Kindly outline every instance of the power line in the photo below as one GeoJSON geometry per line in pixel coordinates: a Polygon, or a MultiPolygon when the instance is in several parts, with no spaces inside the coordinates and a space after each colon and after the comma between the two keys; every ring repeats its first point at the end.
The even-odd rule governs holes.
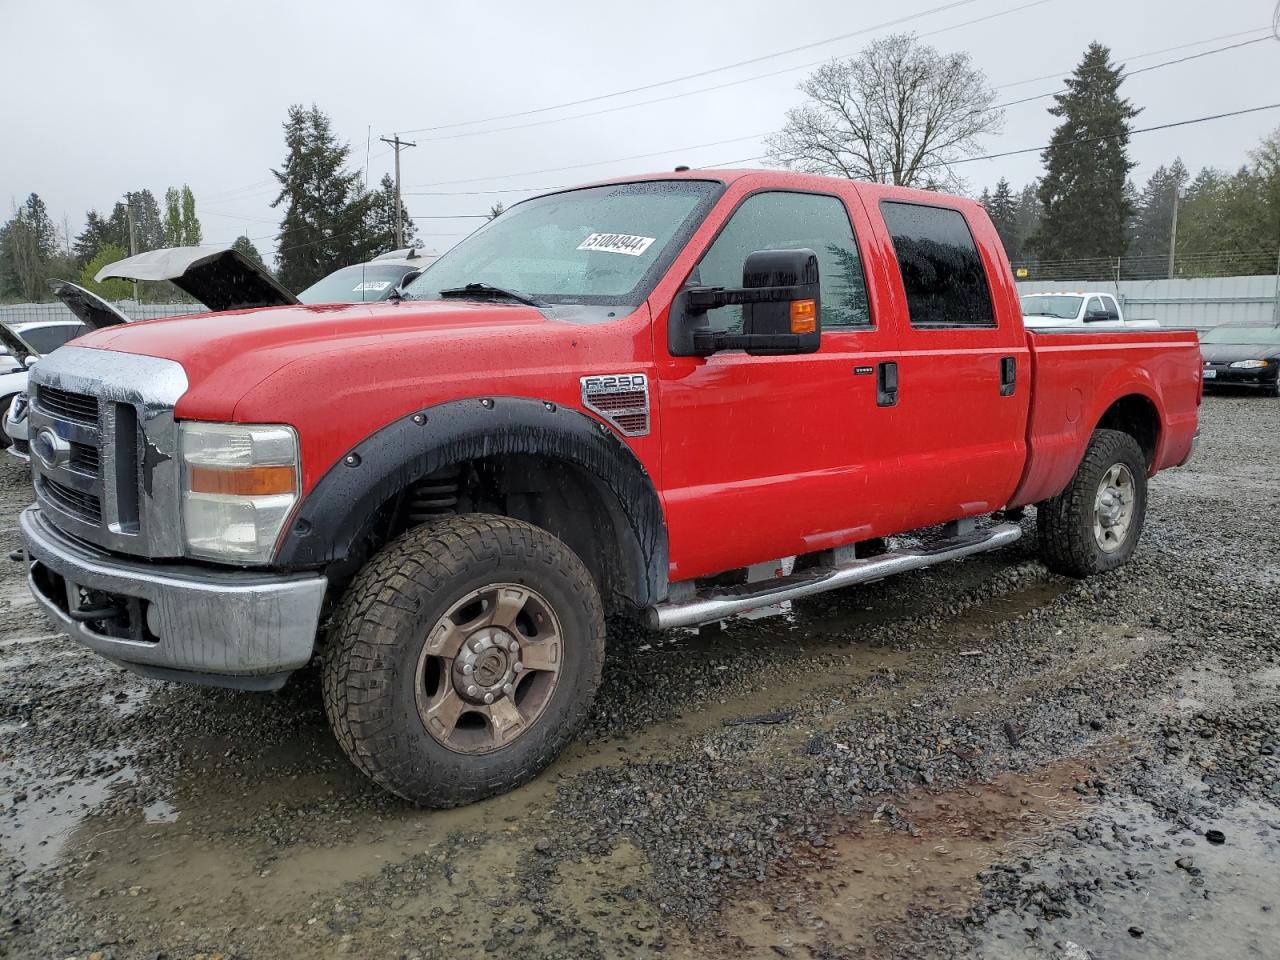
{"type": "MultiPolygon", "coordinates": [[[[754,75],[696,89],[668,95],[566,116],[543,119],[520,124],[423,138],[424,142],[436,142],[518,130],[597,116],[702,94],[810,68],[826,61],[818,60],[795,65],[767,73],[754,75]]],[[[1054,0],[1032,0],[1018,6],[920,34],[921,37],[931,36],[1005,16],[1048,3],[1054,0]]],[[[471,121],[477,124],[484,121],[471,121]]]]}
{"type": "MultiPolygon", "coordinates": [[[[1096,137],[1081,138],[1064,142],[1061,146],[1067,146],[1108,140],[1120,137],[1163,130],[1280,108],[1280,102],[1266,105],[1148,127],[1135,129],[1121,133],[1096,137]]],[[[954,161],[938,162],[920,166],[922,170],[1044,151],[1049,145],[1040,146],[959,159],[954,161]]],[[[728,168],[744,163],[767,159],[767,154],[702,166],[696,169],[709,169],[728,168]]]]}
{"type": "MultiPolygon", "coordinates": [[[[470,183],[520,176],[531,176],[545,173],[579,169],[613,163],[659,156],[674,153],[754,139],[770,135],[771,131],[731,138],[723,140],[598,161],[559,167],[490,176],[431,182],[412,186],[428,187],[470,183]]],[[[405,196],[417,195],[414,191],[406,190],[405,196]]]]}
{"type": "MultiPolygon", "coordinates": [[[[1238,49],[1258,43],[1272,40],[1272,36],[1268,35],[1189,55],[1129,71],[1120,75],[1120,81],[1133,76],[1223,52],[1238,49]]],[[[1067,87],[1056,91],[1024,98],[995,105],[995,110],[1048,98],[1067,92],[1067,87]]],[[[1085,80],[1086,86],[1097,81],[1085,80]]]]}
{"type": "Polygon", "coordinates": [[[954,0],[948,3],[888,21],[768,54],[680,76],[594,96],[500,115],[399,131],[405,133],[431,132],[482,123],[528,116],[573,106],[577,106],[699,78],[732,69],[757,63],[909,22],[951,9],[972,4],[978,0],[954,0]]]}

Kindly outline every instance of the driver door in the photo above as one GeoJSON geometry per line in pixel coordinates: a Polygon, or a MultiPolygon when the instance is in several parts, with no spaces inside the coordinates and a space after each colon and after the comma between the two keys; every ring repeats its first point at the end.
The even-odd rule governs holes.
{"type": "MultiPolygon", "coordinates": [[[[657,384],[662,423],[663,485],[670,532],[671,580],[685,580],[741,566],[819,550],[877,535],[872,524],[892,524],[893,464],[880,437],[894,429],[895,408],[877,404],[877,364],[893,360],[896,331],[871,310],[872,290],[864,273],[865,250],[859,238],[872,235],[851,187],[848,194],[777,191],[752,192],[742,197],[687,279],[686,286],[741,286],[744,260],[755,250],[808,248],[818,253],[821,285],[822,344],[817,354],[752,357],[741,351],[723,351],[708,357],[671,357],[662,321],[655,325],[657,384]]],[[[708,312],[712,329],[741,330],[741,307],[726,307],[708,312]]]]}

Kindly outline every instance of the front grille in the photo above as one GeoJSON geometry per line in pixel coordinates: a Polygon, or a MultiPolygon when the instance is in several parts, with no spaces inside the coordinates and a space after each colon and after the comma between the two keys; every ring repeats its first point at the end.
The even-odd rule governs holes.
{"type": "Polygon", "coordinates": [[[98,476],[100,465],[100,450],[94,447],[77,443],[71,443],[71,451],[70,466],[83,473],[94,476],[98,476]]]}
{"type": "Polygon", "coordinates": [[[41,478],[40,484],[46,497],[60,508],[86,522],[96,525],[101,524],[101,502],[99,497],[72,489],[45,476],[41,478]]]}
{"type": "Polygon", "coordinates": [[[96,426],[98,422],[99,408],[98,398],[90,395],[70,392],[42,384],[38,386],[36,397],[39,404],[46,412],[75,422],[96,426]]]}

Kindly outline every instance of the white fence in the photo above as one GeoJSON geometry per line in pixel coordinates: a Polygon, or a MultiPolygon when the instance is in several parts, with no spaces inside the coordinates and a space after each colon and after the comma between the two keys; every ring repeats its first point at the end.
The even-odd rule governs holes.
{"type": "Polygon", "coordinates": [[[1280,276],[1259,275],[1212,278],[1104,281],[1018,281],[1017,287],[1020,294],[1081,290],[1098,290],[1115,294],[1127,316],[1136,319],[1155,319],[1163,326],[1206,329],[1229,323],[1280,324],[1280,276]]]}

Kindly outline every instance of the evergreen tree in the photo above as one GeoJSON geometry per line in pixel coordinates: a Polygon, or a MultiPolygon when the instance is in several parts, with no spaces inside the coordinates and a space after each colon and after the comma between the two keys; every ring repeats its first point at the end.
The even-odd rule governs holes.
{"type": "Polygon", "coordinates": [[[232,244],[230,248],[239,252],[251,260],[261,265],[265,266],[261,255],[251,239],[246,235],[240,235],[232,244]]]}
{"type": "Polygon", "coordinates": [[[1033,180],[1020,191],[1015,202],[1015,220],[1017,227],[1016,232],[1020,242],[1020,259],[1025,260],[1030,258],[1031,252],[1029,248],[1031,238],[1035,236],[1039,229],[1042,211],[1039,195],[1039,180],[1033,180]]]}
{"type": "Polygon", "coordinates": [[[1110,50],[1097,42],[1090,44],[1080,64],[1066,82],[1066,92],[1055,96],[1055,105],[1048,110],[1053,116],[1062,118],[1042,156],[1046,171],[1038,192],[1043,209],[1042,222],[1034,240],[1035,250],[1045,259],[1119,257],[1125,253],[1128,223],[1133,212],[1125,194],[1126,179],[1133,166],[1127,151],[1131,121],[1140,111],[1119,95],[1123,68],[1110,63],[1110,50]]]}
{"type": "Polygon", "coordinates": [[[181,225],[185,246],[199,246],[202,240],[202,229],[196,213],[194,196],[192,191],[188,185],[184,184],[181,193],[181,225]]]}
{"type": "Polygon", "coordinates": [[[95,210],[89,210],[86,217],[86,227],[76,238],[73,245],[73,250],[77,260],[83,264],[94,258],[100,249],[111,242],[120,247],[127,247],[128,240],[127,231],[123,237],[115,235],[113,226],[109,220],[103,217],[95,210]]]}
{"type": "MultiPolygon", "coordinates": [[[[367,195],[368,210],[365,233],[360,239],[360,259],[367,259],[395,248],[395,190],[393,177],[384,173],[377,190],[367,195]]],[[[402,201],[401,210],[403,246],[413,246],[417,241],[417,230],[402,201]]]]}
{"type": "Polygon", "coordinates": [[[496,218],[505,212],[505,205],[500,201],[491,206],[491,207],[488,217],[491,220],[496,218]]]}
{"type": "Polygon", "coordinates": [[[1018,233],[1017,206],[1009,183],[1006,178],[1001,178],[985,206],[1004,245],[1009,259],[1013,261],[1021,259],[1022,236],[1018,233]]]}
{"type": "Polygon", "coordinates": [[[1186,188],[1190,175],[1180,159],[1176,159],[1169,167],[1161,166],[1155,170],[1137,197],[1129,254],[1134,257],[1168,257],[1175,198],[1186,188]]]}
{"type": "Polygon", "coordinates": [[[27,301],[40,301],[48,298],[47,281],[51,263],[58,254],[56,231],[43,200],[32,192],[0,231],[0,285],[7,296],[14,296],[27,301]]]}
{"type": "Polygon", "coordinates": [[[272,205],[285,207],[279,235],[278,274],[283,285],[294,290],[302,290],[334,270],[357,260],[370,200],[361,191],[358,174],[344,170],[350,148],[334,136],[329,118],[314,105],[309,109],[294,104],[284,125],[287,154],[281,169],[272,171],[280,185],[280,192],[272,205]]]}

